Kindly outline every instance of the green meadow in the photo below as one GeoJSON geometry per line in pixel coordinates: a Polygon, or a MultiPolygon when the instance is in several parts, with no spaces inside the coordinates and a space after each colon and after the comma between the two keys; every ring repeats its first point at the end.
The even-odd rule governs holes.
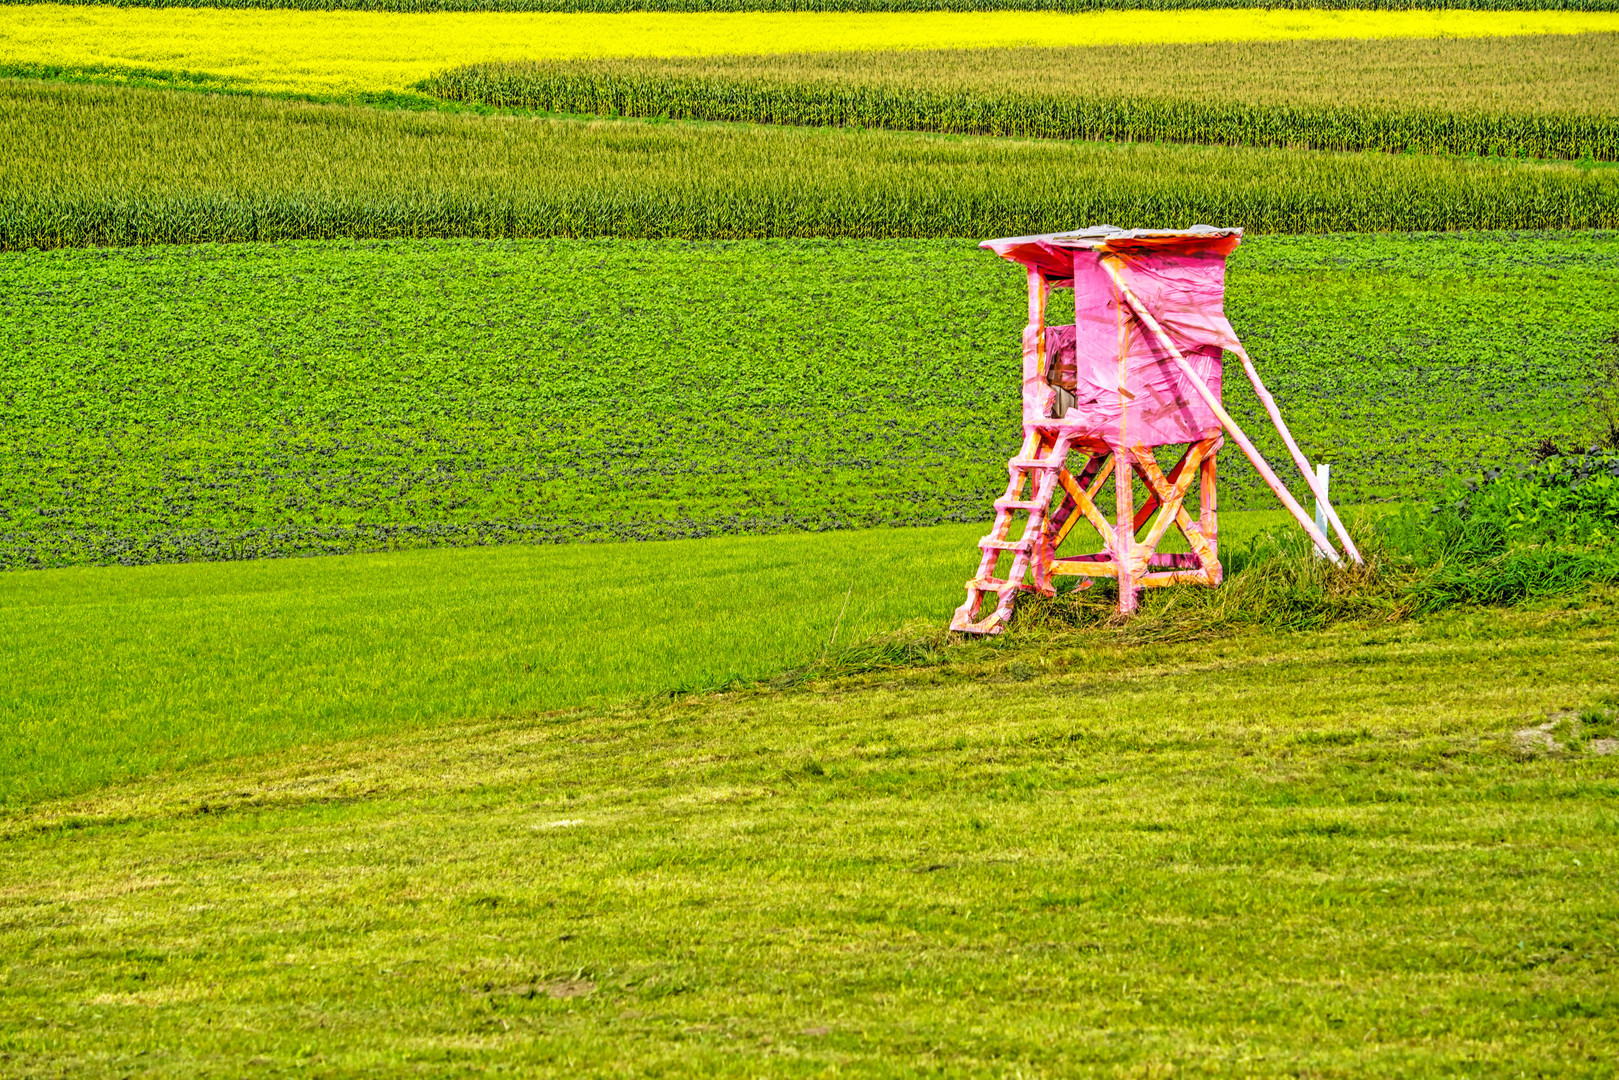
{"type": "MultiPolygon", "coordinates": [[[[270,750],[392,735],[448,722],[534,716],[763,679],[920,619],[932,627],[947,621],[974,569],[984,524],[663,542],[504,547],[142,567],[87,567],[0,575],[0,650],[9,660],[0,673],[0,807],[24,805],[141,775],[270,750]]],[[[1225,542],[1236,549],[1286,516],[1273,512],[1228,513],[1221,522],[1225,542]]]]}
{"type": "Polygon", "coordinates": [[[957,1076],[1610,1076],[1619,1028],[1615,912],[1619,910],[1619,760],[1560,740],[1558,752],[1514,734],[1582,712],[1615,732],[1618,609],[1612,590],[1567,605],[1458,612],[1419,622],[1124,646],[1093,636],[1023,650],[970,645],[936,665],[816,682],[800,690],[735,692],[615,709],[438,725],[406,735],[289,749],[92,792],[8,815],[0,826],[0,1060],[7,1075],[269,1076],[292,1075],[957,1076]]]}
{"type": "MultiPolygon", "coordinates": [[[[406,94],[260,95],[120,42],[114,63],[45,55],[0,75],[0,1078],[421,1076],[1614,1078],[1619,1057],[1619,197],[1614,98],[1619,37],[1604,35],[956,50],[490,64],[439,72],[406,94]],[[1244,226],[1227,278],[1226,311],[1367,555],[1358,567],[1319,559],[1235,449],[1220,454],[1221,586],[1152,590],[1124,621],[1111,583],[1024,599],[1004,637],[947,633],[1018,440],[1023,277],[976,241],[1104,223],[1129,227],[1244,226]]],[[[459,11],[644,11],[653,23],[767,9],[808,43],[820,12],[1203,8],[1202,0],[221,0],[223,6],[329,9],[303,17],[341,35],[358,9],[403,22],[459,11]]],[[[1224,402],[1275,465],[1288,459],[1236,364],[1225,365],[1224,402]]],[[[1462,0],[1495,11],[1611,10],[1619,0],[1462,0]]],[[[292,66],[303,39],[249,12],[292,66]]],[[[227,68],[268,43],[215,40],[227,68]]]]}

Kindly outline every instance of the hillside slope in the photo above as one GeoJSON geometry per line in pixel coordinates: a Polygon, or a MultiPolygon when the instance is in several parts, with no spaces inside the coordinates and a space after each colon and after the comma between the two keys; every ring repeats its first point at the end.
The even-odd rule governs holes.
{"type": "Polygon", "coordinates": [[[1611,591],[1578,610],[1468,612],[1397,627],[1122,649],[1094,636],[1044,651],[966,651],[948,665],[821,684],[809,692],[698,697],[635,710],[536,717],[229,763],[14,814],[0,825],[0,1049],[8,1075],[455,1075],[500,1067],[537,1075],[940,1074],[1105,1075],[1133,1065],[1153,1075],[1509,1075],[1531,1060],[1543,1076],[1607,1076],[1618,1031],[1619,756],[1599,756],[1587,736],[1612,731],[1619,608],[1611,591]],[[1559,748],[1513,732],[1550,722],[1559,748]],[[1573,732],[1566,709],[1610,718],[1573,732]]]}

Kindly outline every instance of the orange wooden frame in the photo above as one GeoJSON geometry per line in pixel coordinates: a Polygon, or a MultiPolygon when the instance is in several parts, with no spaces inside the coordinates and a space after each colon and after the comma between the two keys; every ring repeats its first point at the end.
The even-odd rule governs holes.
{"type": "Polygon", "coordinates": [[[1136,607],[1136,590],[1185,583],[1219,585],[1224,573],[1218,558],[1216,456],[1224,441],[1218,434],[1190,443],[1166,475],[1149,447],[1139,445],[1123,451],[1064,431],[1060,425],[1040,425],[1028,434],[1023,452],[1009,462],[1009,482],[1005,494],[994,503],[997,522],[982,542],[979,571],[967,584],[968,598],[955,614],[951,629],[972,633],[998,634],[1010,616],[1018,594],[1027,590],[1054,596],[1056,578],[1070,576],[1088,579],[1115,579],[1119,584],[1120,610],[1127,613],[1136,607]],[[1064,556],[1059,552],[1082,521],[1103,544],[1097,553],[1064,556]],[[1187,553],[1161,553],[1156,549],[1173,528],[1192,549],[1187,553]],[[1116,499],[1111,520],[1096,504],[1097,496],[1112,478],[1116,499]],[[1194,520],[1184,506],[1195,477],[1199,485],[1199,517],[1194,520]],[[1002,555],[1010,553],[1013,561],[1005,577],[996,574],[1002,555]],[[1140,507],[1133,505],[1137,478],[1148,490],[1140,507]],[[1018,515],[1025,515],[1020,537],[1010,538],[1018,515]],[[994,595],[994,608],[985,614],[984,600],[994,595]],[[1082,456],[1076,470],[1069,462],[1082,456]]]}

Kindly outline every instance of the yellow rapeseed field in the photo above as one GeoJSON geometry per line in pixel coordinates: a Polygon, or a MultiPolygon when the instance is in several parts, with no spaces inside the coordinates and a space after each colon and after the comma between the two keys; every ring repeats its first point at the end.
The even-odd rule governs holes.
{"type": "Polygon", "coordinates": [[[1022,12],[944,13],[790,13],[670,14],[390,13],[323,11],[8,5],[0,7],[0,64],[107,65],[203,73],[235,79],[255,89],[330,92],[398,90],[445,68],[478,61],[599,56],[658,56],[885,49],[1265,40],[1288,38],[1356,38],[1486,36],[1619,30],[1619,13],[1558,12],[1237,10],[1151,12],[1111,11],[1077,14],[1022,12]]]}

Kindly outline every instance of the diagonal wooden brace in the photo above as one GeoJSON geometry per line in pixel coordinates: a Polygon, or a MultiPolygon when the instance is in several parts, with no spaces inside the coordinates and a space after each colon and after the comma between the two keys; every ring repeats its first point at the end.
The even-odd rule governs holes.
{"type": "MultiPolygon", "coordinates": [[[[1089,489],[1082,487],[1076,479],[1065,470],[1059,474],[1059,480],[1070,498],[1074,501],[1080,513],[1098,532],[1107,546],[1111,547],[1114,541],[1113,525],[1100,513],[1093,500],[1112,471],[1112,460],[1110,455],[1108,462],[1098,471],[1089,489]]],[[[1054,538],[1051,546],[1054,551],[1067,536],[1069,530],[1079,518],[1075,517],[1068,520],[1059,534],[1054,538]]]]}
{"type": "Polygon", "coordinates": [[[1184,499],[1207,449],[1212,449],[1213,440],[1204,440],[1189,446],[1187,455],[1182,458],[1185,467],[1179,479],[1173,482],[1163,474],[1148,449],[1140,445],[1136,447],[1137,462],[1144,478],[1161,505],[1158,518],[1142,545],[1142,572],[1145,573],[1146,563],[1172,522],[1179,527],[1198,559],[1203,577],[1212,585],[1218,584],[1220,570],[1216,555],[1202,532],[1200,525],[1192,520],[1184,507],[1184,499]]]}
{"type": "MultiPolygon", "coordinates": [[[[1138,531],[1148,522],[1160,504],[1157,492],[1149,492],[1148,497],[1137,511],[1133,527],[1138,531]]],[[[1195,444],[1188,444],[1187,448],[1168,474],[1168,479],[1171,484],[1178,483],[1183,469],[1196,467],[1196,465],[1187,465],[1195,444]]],[[[1137,444],[1137,451],[1142,448],[1137,444]]]]}
{"type": "Polygon", "coordinates": [[[1272,396],[1264,385],[1251,359],[1239,343],[1234,351],[1243,364],[1244,370],[1273,423],[1281,436],[1295,464],[1303,474],[1309,489],[1324,510],[1329,521],[1350,559],[1358,565],[1363,561],[1313,469],[1284,422],[1272,396]]]}
{"type": "Polygon", "coordinates": [[[1135,316],[1167,351],[1183,375],[1249,459],[1261,476],[1303,528],[1323,555],[1335,565],[1341,565],[1342,559],[1327,536],[1317,527],[1260,454],[1257,449],[1158,323],[1156,319],[1123,280],[1119,270],[1119,260],[1114,256],[1105,256],[1099,262],[1135,316]]]}

